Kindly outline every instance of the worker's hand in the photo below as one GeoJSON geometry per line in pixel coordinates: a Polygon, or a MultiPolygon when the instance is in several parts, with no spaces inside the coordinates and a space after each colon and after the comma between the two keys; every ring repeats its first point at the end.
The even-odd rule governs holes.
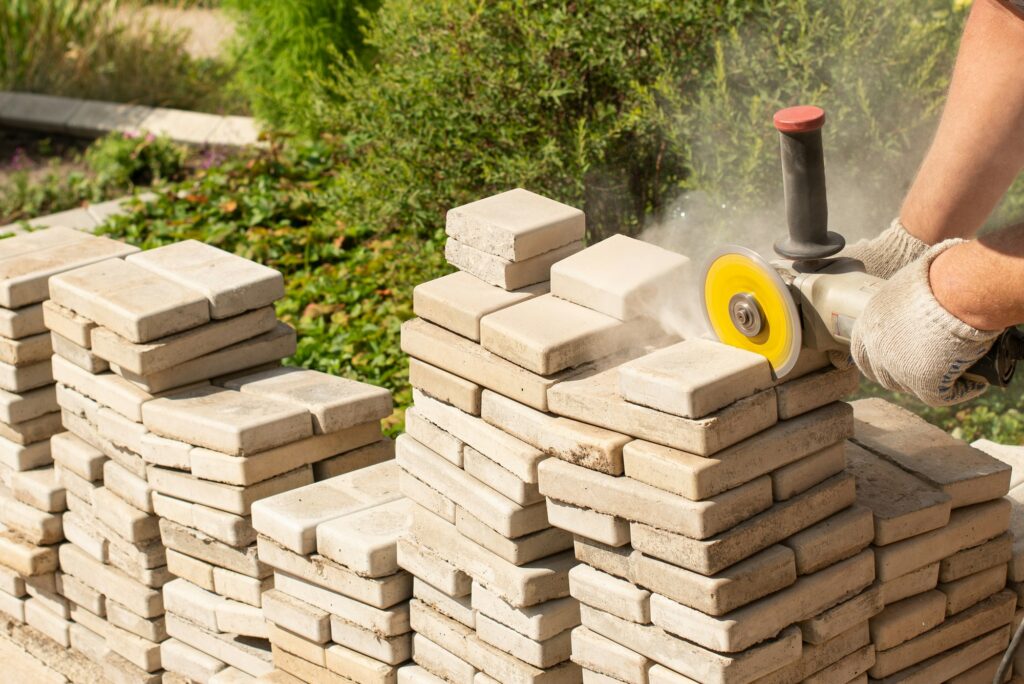
{"type": "Polygon", "coordinates": [[[873,239],[860,241],[849,246],[840,255],[862,261],[868,274],[881,278],[888,279],[905,266],[916,259],[928,249],[927,244],[909,233],[897,217],[892,222],[889,228],[873,239]]]}
{"type": "Polygon", "coordinates": [[[983,331],[966,324],[943,308],[935,298],[929,280],[930,264],[940,253],[964,241],[957,239],[946,241],[929,249],[920,257],[895,274],[871,299],[852,330],[851,355],[856,364],[868,378],[891,390],[914,394],[928,405],[937,406],[953,404],[976,397],[987,388],[987,383],[963,377],[963,373],[988,352],[1001,331],[983,331]]]}

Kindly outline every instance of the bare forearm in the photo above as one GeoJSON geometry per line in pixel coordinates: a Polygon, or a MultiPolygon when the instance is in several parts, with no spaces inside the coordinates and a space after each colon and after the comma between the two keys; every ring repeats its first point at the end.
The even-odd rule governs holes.
{"type": "Polygon", "coordinates": [[[979,239],[956,246],[941,254],[931,265],[929,276],[931,286],[936,299],[944,308],[964,322],[980,330],[999,330],[1024,322],[1024,223],[986,235],[979,239]]]}
{"type": "Polygon", "coordinates": [[[961,45],[945,109],[933,143],[904,202],[900,215],[909,232],[930,245],[951,237],[971,237],[979,229],[1024,166],[1024,79],[1020,73],[1024,60],[1024,20],[998,0],[977,0],[971,12],[961,45]]]}

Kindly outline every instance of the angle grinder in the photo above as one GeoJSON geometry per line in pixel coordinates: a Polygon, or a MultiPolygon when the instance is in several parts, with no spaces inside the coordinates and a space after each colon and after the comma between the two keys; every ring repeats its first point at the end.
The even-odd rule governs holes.
{"type": "MultiPolygon", "coordinates": [[[[777,377],[782,379],[794,368],[802,347],[822,351],[848,351],[853,326],[870,299],[886,281],[867,274],[861,261],[835,256],[846,246],[843,236],[829,230],[822,140],[825,112],[816,106],[800,106],[779,110],[774,117],[775,128],[779,130],[788,234],[773,245],[778,258],[768,261],[754,251],[741,246],[725,246],[715,252],[706,264],[703,281],[702,302],[707,325],[718,341],[765,356],[777,377]]],[[[987,381],[990,385],[1006,386],[1014,376],[1017,361],[1024,358],[1024,334],[1011,327],[999,337],[987,355],[965,373],[969,376],[987,381]]]]}

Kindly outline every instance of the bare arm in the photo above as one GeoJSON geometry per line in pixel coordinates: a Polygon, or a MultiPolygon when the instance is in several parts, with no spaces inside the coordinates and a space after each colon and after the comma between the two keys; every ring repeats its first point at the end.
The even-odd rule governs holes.
{"type": "Polygon", "coordinates": [[[904,202],[900,216],[908,231],[930,245],[951,237],[973,237],[1024,166],[1024,72],[1024,18],[999,0],[976,0],[965,29],[945,108],[933,143],[904,202]]]}

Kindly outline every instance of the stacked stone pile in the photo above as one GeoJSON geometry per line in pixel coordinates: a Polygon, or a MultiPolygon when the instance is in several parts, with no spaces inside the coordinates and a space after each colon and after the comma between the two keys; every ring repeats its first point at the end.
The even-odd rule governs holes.
{"type": "Polygon", "coordinates": [[[398,666],[410,658],[412,644],[409,609],[413,581],[411,575],[398,567],[396,544],[408,527],[411,502],[399,493],[399,468],[391,460],[258,501],[253,505],[252,518],[258,537],[259,561],[273,568],[274,588],[263,594],[263,614],[267,621],[275,669],[305,682],[359,682],[363,684],[394,684],[398,678],[398,666]]]}
{"type": "Polygon", "coordinates": [[[1009,638],[1017,597],[1005,589],[1014,536],[1007,532],[1012,502],[1004,497],[1011,483],[1011,466],[950,436],[907,411],[880,400],[855,401],[855,436],[848,449],[849,470],[857,477],[859,502],[874,511],[874,549],[877,573],[876,590],[885,609],[871,619],[870,630],[877,658],[869,673],[872,678],[887,681],[943,681],[961,675],[991,682],[1009,638]]]}
{"type": "Polygon", "coordinates": [[[568,286],[564,298],[548,293],[551,263],[559,258],[556,269],[582,258],[579,268],[589,270],[589,259],[611,259],[613,253],[636,249],[626,280],[644,292],[681,277],[684,257],[623,237],[579,253],[585,225],[582,212],[518,189],[452,210],[448,216],[448,259],[461,270],[414,289],[416,319],[403,325],[402,349],[409,354],[415,406],[406,413],[406,434],[399,437],[396,450],[402,473],[402,492],[414,502],[410,533],[398,543],[399,563],[415,576],[411,609],[414,667],[399,671],[407,681],[500,682],[577,682],[583,676],[571,657],[571,629],[579,624],[579,605],[569,595],[568,572],[574,564],[571,535],[552,526],[538,485],[539,467],[552,452],[580,443],[600,454],[620,452],[625,439],[620,434],[549,416],[548,392],[571,368],[627,352],[663,335],[659,325],[634,301],[611,301],[607,312],[580,305],[568,286]]]}
{"type": "Polygon", "coordinates": [[[67,647],[69,607],[62,594],[62,577],[58,570],[58,543],[64,540],[62,513],[65,509],[65,492],[55,476],[50,439],[63,430],[51,366],[51,355],[59,340],[52,340],[44,322],[44,302],[49,298],[49,279],[58,273],[101,261],[125,256],[138,250],[111,240],[63,228],[52,228],[0,241],[0,484],[0,609],[17,621],[27,623],[67,647]]]}

